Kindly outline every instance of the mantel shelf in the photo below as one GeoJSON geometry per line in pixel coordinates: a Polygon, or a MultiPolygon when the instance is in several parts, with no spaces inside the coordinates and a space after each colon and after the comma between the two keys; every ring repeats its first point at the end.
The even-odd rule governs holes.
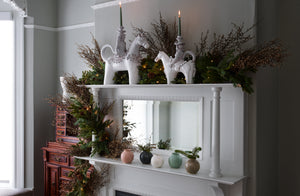
{"type": "Polygon", "coordinates": [[[87,87],[93,89],[102,89],[107,88],[105,89],[122,88],[192,88],[200,88],[219,87],[233,87],[233,84],[231,83],[220,83],[216,84],[144,84],[130,85],[126,84],[122,85],[84,85],[87,87]]]}
{"type": "Polygon", "coordinates": [[[204,181],[223,184],[229,185],[233,185],[241,181],[247,177],[243,176],[228,176],[224,175],[224,176],[219,178],[215,178],[209,177],[207,173],[205,173],[201,172],[201,170],[196,174],[190,174],[186,172],[184,168],[175,169],[169,168],[169,166],[165,162],[162,168],[155,168],[150,165],[146,165],[141,163],[141,162],[135,158],[131,164],[125,164],[119,159],[112,159],[100,157],[76,157],[76,158],[90,161],[91,162],[108,164],[118,166],[128,167],[133,168],[163,173],[182,176],[199,179],[204,181]]]}

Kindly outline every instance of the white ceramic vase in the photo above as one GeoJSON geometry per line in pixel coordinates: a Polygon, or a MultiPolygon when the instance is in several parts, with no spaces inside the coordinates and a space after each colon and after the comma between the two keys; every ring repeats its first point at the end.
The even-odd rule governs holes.
{"type": "Polygon", "coordinates": [[[162,167],[163,163],[164,165],[164,160],[161,156],[154,154],[152,158],[151,159],[151,165],[156,168],[158,168],[162,167]]]}
{"type": "Polygon", "coordinates": [[[60,81],[63,92],[63,96],[62,101],[64,104],[68,98],[69,99],[70,96],[69,95],[67,92],[67,90],[65,82],[65,77],[60,77],[60,81]]]}

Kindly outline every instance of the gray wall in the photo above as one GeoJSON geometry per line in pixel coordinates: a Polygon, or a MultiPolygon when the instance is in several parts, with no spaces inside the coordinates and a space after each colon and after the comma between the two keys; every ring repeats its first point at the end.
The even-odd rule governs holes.
{"type": "Polygon", "coordinates": [[[41,25],[51,27],[56,27],[57,25],[57,0],[27,0],[27,2],[28,16],[33,17],[34,17],[35,22],[34,20],[35,25],[41,25]]]}
{"type": "MultiPolygon", "coordinates": [[[[200,0],[162,0],[153,0],[149,1],[145,0],[141,0],[136,2],[122,5],[123,9],[123,24],[127,33],[127,41],[133,39],[132,32],[132,26],[142,27],[146,30],[150,30],[153,20],[159,20],[159,12],[161,12],[164,19],[172,23],[177,17],[177,13],[179,9],[181,10],[182,22],[182,34],[186,43],[186,47],[194,50],[194,44],[200,41],[201,32],[205,32],[208,30],[212,33],[226,33],[232,29],[231,23],[240,24],[244,22],[246,27],[250,26],[254,23],[255,13],[255,0],[230,0],[224,1],[212,0],[208,1],[200,0]]],[[[96,37],[100,44],[112,44],[113,48],[115,45],[115,39],[116,31],[119,25],[119,6],[115,6],[102,9],[95,10],[96,33],[96,37]]]]}
{"type": "MultiPolygon", "coordinates": [[[[85,63],[83,59],[79,57],[78,53],[78,45],[88,45],[92,47],[91,40],[92,42],[92,36],[94,31],[94,27],[87,27],[89,28],[84,28],[62,31],[58,32],[58,46],[57,50],[58,54],[58,59],[57,63],[58,69],[58,76],[62,76],[67,73],[70,74],[74,74],[78,77],[80,77],[83,70],[87,70],[89,66],[85,63]]],[[[60,91],[60,86],[59,89],[60,91]]]]}
{"type": "Polygon", "coordinates": [[[95,0],[59,0],[58,2],[57,11],[58,16],[57,27],[61,27],[80,24],[84,23],[93,22],[94,20],[94,12],[91,8],[91,6],[95,4],[94,3],[95,0]]]}
{"type": "Polygon", "coordinates": [[[52,32],[39,30],[35,30],[34,35],[35,40],[34,41],[34,141],[35,149],[34,154],[35,164],[34,182],[36,189],[36,195],[42,195],[43,193],[43,175],[39,175],[43,172],[43,158],[41,148],[45,146],[47,141],[54,140],[55,130],[51,124],[53,120],[54,116],[53,117],[55,107],[50,106],[45,99],[50,96],[56,95],[57,67],[56,51],[57,45],[57,35],[52,32]]]}
{"type": "MultiPolygon", "coordinates": [[[[63,76],[65,73],[74,74],[78,77],[80,77],[83,70],[87,70],[88,68],[87,64],[81,59],[77,53],[78,51],[78,45],[87,45],[92,46],[92,35],[94,35],[94,27],[92,26],[90,27],[80,28],[69,30],[63,30],[58,32],[58,44],[57,53],[58,59],[57,63],[58,69],[58,76],[63,76]]],[[[94,12],[90,5],[94,5],[94,0],[81,1],[83,0],[59,0],[58,3],[58,27],[64,27],[68,26],[94,22],[94,12]]]]}
{"type": "Polygon", "coordinates": [[[279,38],[283,40],[287,47],[289,55],[285,64],[279,71],[278,99],[279,101],[278,117],[279,121],[279,178],[278,182],[279,188],[279,195],[283,196],[287,195],[292,196],[300,195],[300,169],[299,171],[300,159],[299,152],[300,146],[299,137],[300,139],[299,122],[300,101],[299,103],[300,92],[299,89],[300,79],[299,75],[300,71],[299,61],[300,41],[300,29],[299,25],[300,13],[300,1],[296,0],[280,0],[278,6],[278,22],[277,20],[279,38]]]}
{"type": "MultiPolygon", "coordinates": [[[[25,29],[25,67],[26,71],[25,78],[25,99],[26,103],[25,110],[25,129],[26,141],[27,141],[25,149],[25,169],[25,187],[34,187],[36,195],[44,195],[43,160],[41,148],[46,145],[46,142],[50,140],[54,140],[55,131],[51,123],[53,119],[54,108],[47,103],[46,98],[55,95],[57,90],[56,86],[57,76],[57,37],[56,32],[34,29],[25,29]],[[32,157],[34,161],[32,163],[32,157]]],[[[28,16],[31,17],[25,21],[30,22],[34,21],[33,25],[38,25],[50,27],[55,27],[57,19],[56,8],[57,6],[56,1],[44,0],[28,0],[28,16]]]]}
{"type": "MultiPolygon", "coordinates": [[[[256,158],[257,160],[256,165],[257,169],[256,171],[257,183],[256,181],[257,191],[256,195],[261,196],[272,196],[278,194],[278,154],[278,76],[278,68],[262,68],[257,72],[256,77],[257,114],[256,119],[257,123],[256,138],[257,145],[256,146],[257,154],[256,158]]],[[[257,1],[257,42],[261,44],[272,39],[277,38],[277,22],[278,14],[277,10],[278,8],[277,1],[271,0],[264,1],[257,1]]]]}

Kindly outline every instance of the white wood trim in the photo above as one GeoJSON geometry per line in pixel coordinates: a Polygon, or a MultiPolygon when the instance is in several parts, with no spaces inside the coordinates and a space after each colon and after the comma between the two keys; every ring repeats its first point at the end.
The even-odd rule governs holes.
{"type": "Polygon", "coordinates": [[[37,25],[25,25],[23,26],[27,29],[36,29],[40,30],[51,31],[56,32],[57,30],[57,28],[50,27],[37,25]]]}
{"type": "Polygon", "coordinates": [[[24,164],[25,162],[25,153],[24,149],[25,145],[24,130],[24,107],[25,109],[24,96],[25,95],[24,88],[25,79],[24,72],[24,30],[23,26],[24,22],[24,18],[21,16],[15,16],[15,37],[16,41],[15,50],[15,86],[16,84],[15,93],[15,106],[16,104],[15,113],[15,170],[15,188],[24,188],[24,184],[25,168],[24,164]]]}
{"type": "Polygon", "coordinates": [[[89,23],[84,23],[75,25],[60,27],[56,28],[54,27],[50,27],[38,25],[24,25],[25,28],[30,29],[35,29],[49,31],[55,32],[71,30],[83,28],[94,27],[95,25],[94,21],[89,23]]]}
{"type": "Polygon", "coordinates": [[[91,6],[92,9],[95,10],[104,8],[109,7],[115,6],[119,5],[119,2],[121,1],[122,4],[125,4],[139,1],[141,0],[124,0],[117,1],[119,0],[112,0],[114,1],[110,1],[102,3],[101,3],[91,6]]]}
{"type": "Polygon", "coordinates": [[[90,27],[94,27],[95,25],[95,23],[93,22],[89,22],[91,23],[84,23],[75,25],[67,26],[57,28],[56,27],[57,31],[61,31],[72,30],[77,29],[90,27]]]}
{"type": "Polygon", "coordinates": [[[23,8],[22,8],[16,4],[14,0],[3,0],[3,2],[9,4],[14,10],[18,12],[21,17],[27,17],[27,4],[26,0],[24,3],[23,1],[23,8]]]}

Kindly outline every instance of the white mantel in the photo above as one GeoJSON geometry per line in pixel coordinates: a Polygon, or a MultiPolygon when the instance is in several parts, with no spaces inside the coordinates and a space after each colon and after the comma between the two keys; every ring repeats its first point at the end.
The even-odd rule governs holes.
{"type": "Polygon", "coordinates": [[[244,163],[246,147],[244,143],[245,129],[245,103],[246,97],[240,88],[236,88],[231,84],[192,84],[190,85],[103,85],[88,85],[92,90],[96,100],[105,101],[115,101],[114,108],[109,117],[115,121],[114,127],[122,128],[122,99],[129,99],[199,101],[202,106],[202,114],[199,120],[201,122],[202,146],[202,155],[200,161],[200,172],[196,175],[188,174],[183,167],[178,170],[174,169],[170,169],[167,163],[167,156],[165,156],[165,163],[163,167],[157,169],[147,165],[143,165],[139,162],[137,153],[133,163],[129,165],[124,164],[119,160],[114,160],[102,158],[81,157],[99,166],[104,163],[112,165],[110,183],[106,188],[102,189],[101,195],[114,196],[115,190],[124,191],[140,195],[151,195],[155,196],[176,195],[201,195],[230,196],[243,195],[245,192],[244,184],[245,180],[245,168],[244,163]],[[214,95],[218,100],[218,95],[214,94],[218,89],[220,94],[220,143],[217,142],[217,149],[220,145],[220,156],[216,155],[213,149],[213,141],[218,141],[212,133],[212,124],[214,118],[218,120],[213,111],[217,111],[214,107],[214,95]],[[220,166],[223,176],[218,178],[210,177],[210,170],[215,167],[211,165],[218,166],[218,162],[215,164],[216,157],[220,159],[220,166]]]}

